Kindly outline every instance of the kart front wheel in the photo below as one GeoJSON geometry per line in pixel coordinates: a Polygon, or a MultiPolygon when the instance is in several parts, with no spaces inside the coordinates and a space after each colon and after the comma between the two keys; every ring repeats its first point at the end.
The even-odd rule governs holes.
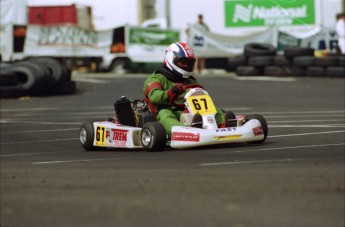
{"type": "Polygon", "coordinates": [[[81,128],[80,126],[80,132],[79,136],[81,144],[87,152],[88,151],[92,151],[96,149],[96,148],[97,147],[93,146],[94,132],[93,122],[91,121],[84,121],[82,124],[81,128]]]}
{"type": "Polygon", "coordinates": [[[144,125],[141,132],[141,142],[144,149],[149,152],[162,151],[164,148],[166,144],[167,140],[166,136],[166,132],[163,126],[163,125],[158,122],[149,122],[145,124],[144,125]]]}
{"type": "Polygon", "coordinates": [[[259,114],[253,114],[251,115],[245,116],[245,119],[244,117],[243,122],[244,124],[250,120],[255,119],[259,121],[263,129],[264,133],[264,138],[263,140],[250,142],[250,144],[258,144],[262,143],[266,140],[268,133],[268,127],[266,119],[261,115],[259,114]]]}

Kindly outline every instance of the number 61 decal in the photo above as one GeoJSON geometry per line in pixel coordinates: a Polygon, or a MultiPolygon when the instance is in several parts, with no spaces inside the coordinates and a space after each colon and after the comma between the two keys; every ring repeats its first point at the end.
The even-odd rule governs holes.
{"type": "Polygon", "coordinates": [[[96,145],[101,146],[105,145],[105,131],[106,133],[105,127],[101,126],[97,126],[96,131],[96,145]]]}

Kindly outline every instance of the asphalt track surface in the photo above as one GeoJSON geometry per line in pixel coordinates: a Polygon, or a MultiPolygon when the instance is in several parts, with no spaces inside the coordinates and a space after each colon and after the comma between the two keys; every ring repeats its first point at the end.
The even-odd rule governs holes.
{"type": "Polygon", "coordinates": [[[207,89],[218,107],[232,110],[237,114],[261,113],[266,117],[269,127],[269,133],[266,143],[259,145],[236,144],[181,150],[168,149],[163,152],[151,153],[140,150],[115,149],[106,151],[84,152],[79,142],[79,126],[84,119],[102,120],[114,115],[113,101],[123,95],[134,99],[143,97],[142,86],[144,79],[143,75],[127,75],[121,78],[108,75],[76,75],[78,91],[75,95],[65,96],[37,97],[1,100],[1,227],[31,226],[35,227],[56,226],[142,226],[146,227],[177,226],[224,226],[245,227],[257,226],[344,227],[344,156],[345,138],[344,79],[316,78],[239,78],[222,75],[198,78],[207,89]]]}

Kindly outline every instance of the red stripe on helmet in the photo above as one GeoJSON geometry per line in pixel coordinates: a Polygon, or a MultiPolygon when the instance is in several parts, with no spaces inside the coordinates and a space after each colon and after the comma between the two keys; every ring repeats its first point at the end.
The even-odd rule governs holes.
{"type": "Polygon", "coordinates": [[[189,46],[189,45],[183,42],[178,42],[175,44],[179,45],[184,52],[186,57],[190,58],[194,58],[195,57],[194,52],[189,46]]]}

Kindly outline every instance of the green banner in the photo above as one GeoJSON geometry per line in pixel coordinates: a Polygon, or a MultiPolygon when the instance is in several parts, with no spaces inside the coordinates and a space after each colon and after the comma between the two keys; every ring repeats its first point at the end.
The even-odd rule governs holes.
{"type": "Polygon", "coordinates": [[[129,43],[132,44],[152,45],[156,45],[167,46],[174,42],[180,41],[179,40],[179,33],[178,31],[166,30],[162,30],[146,28],[132,27],[130,27],[129,34],[129,43]]]}
{"type": "Polygon", "coordinates": [[[315,24],[315,13],[314,0],[225,0],[225,27],[244,27],[259,26],[282,25],[307,25],[315,24]]]}

